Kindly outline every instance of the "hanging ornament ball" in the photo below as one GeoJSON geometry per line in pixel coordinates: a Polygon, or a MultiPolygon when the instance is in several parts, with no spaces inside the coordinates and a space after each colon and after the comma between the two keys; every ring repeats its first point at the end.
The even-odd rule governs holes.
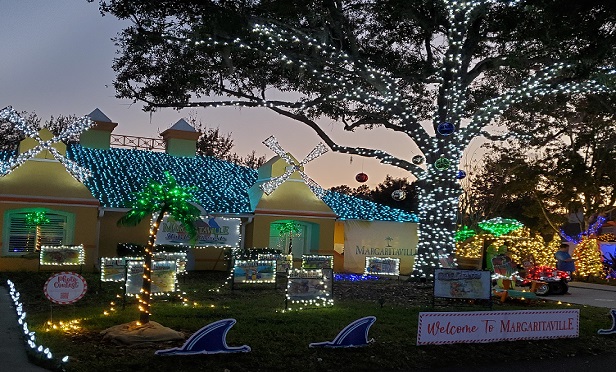
{"type": "Polygon", "coordinates": [[[424,157],[420,155],[416,155],[412,157],[412,163],[416,165],[419,165],[423,163],[424,161],[424,157]]]}
{"type": "Polygon", "coordinates": [[[437,126],[437,130],[439,134],[447,136],[448,135],[452,134],[455,130],[455,129],[454,125],[448,122],[442,122],[437,126]]]}
{"type": "Polygon", "coordinates": [[[405,199],[406,197],[406,193],[404,190],[398,189],[396,190],[394,190],[391,195],[393,199],[397,201],[401,201],[405,199]]]}
{"type": "Polygon", "coordinates": [[[464,179],[466,176],[466,172],[462,170],[458,170],[456,177],[458,179],[464,179]]]}
{"type": "Polygon", "coordinates": [[[355,178],[357,182],[363,183],[367,181],[368,179],[368,175],[362,172],[363,173],[358,173],[355,178]]]}
{"type": "Polygon", "coordinates": [[[451,161],[444,157],[440,157],[442,158],[437,159],[435,163],[434,164],[435,168],[442,171],[443,170],[447,170],[445,169],[449,168],[451,161]]]}

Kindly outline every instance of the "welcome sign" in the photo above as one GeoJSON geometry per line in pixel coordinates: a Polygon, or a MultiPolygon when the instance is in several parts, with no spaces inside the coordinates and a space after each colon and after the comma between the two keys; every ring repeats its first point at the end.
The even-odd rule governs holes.
{"type": "Polygon", "coordinates": [[[568,310],[529,310],[507,311],[459,312],[420,312],[416,345],[464,343],[482,343],[534,339],[575,338],[579,337],[579,309],[572,309],[568,310]]]}
{"type": "MultiPolygon", "coordinates": [[[[198,247],[239,247],[240,241],[240,230],[241,220],[237,218],[211,217],[201,217],[195,224],[197,229],[198,237],[194,245],[198,247]]],[[[181,245],[192,246],[190,238],[180,223],[169,216],[165,215],[158,231],[155,243],[157,245],[181,245]]]]}

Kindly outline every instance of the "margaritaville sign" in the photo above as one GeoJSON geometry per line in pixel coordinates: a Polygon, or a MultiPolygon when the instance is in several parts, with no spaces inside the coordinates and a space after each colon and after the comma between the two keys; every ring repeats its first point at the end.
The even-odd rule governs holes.
{"type": "MultiPolygon", "coordinates": [[[[197,242],[193,245],[204,247],[239,247],[240,241],[240,230],[241,220],[237,218],[211,217],[201,217],[196,223],[198,235],[197,242]]],[[[156,239],[156,245],[183,245],[192,246],[190,238],[180,223],[176,221],[171,217],[165,216],[159,229],[156,239]]]]}
{"type": "Polygon", "coordinates": [[[579,337],[579,309],[570,309],[566,310],[530,310],[508,311],[460,312],[420,312],[419,319],[417,341],[417,345],[463,343],[481,343],[533,339],[574,338],[579,337]]]}

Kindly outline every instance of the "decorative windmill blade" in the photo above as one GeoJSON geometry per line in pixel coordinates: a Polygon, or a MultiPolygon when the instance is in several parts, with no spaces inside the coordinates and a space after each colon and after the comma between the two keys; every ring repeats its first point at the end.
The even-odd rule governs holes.
{"type": "Polygon", "coordinates": [[[325,195],[325,191],[313,180],[304,173],[301,167],[329,150],[327,148],[323,143],[319,143],[300,163],[295,162],[280,145],[274,136],[271,136],[262,142],[280,157],[286,161],[288,165],[286,169],[285,173],[262,184],[260,187],[268,196],[290,177],[294,172],[298,171],[303,180],[317,197],[321,198],[325,195]]]}
{"type": "Polygon", "coordinates": [[[289,157],[287,153],[281,146],[277,140],[274,136],[271,136],[262,142],[264,144],[280,157],[286,161],[289,165],[295,165],[293,159],[289,157]]]}
{"type": "Polygon", "coordinates": [[[300,165],[304,165],[325,153],[329,150],[323,143],[319,143],[300,163],[300,165]]]}
{"type": "Polygon", "coordinates": [[[300,174],[304,181],[311,190],[317,197],[322,198],[326,195],[326,191],[321,187],[313,180],[302,171],[300,171],[300,174]]]}
{"type": "Polygon", "coordinates": [[[291,166],[286,169],[285,173],[262,184],[260,187],[268,196],[291,176],[290,175],[299,169],[295,166],[291,166]]]}
{"type": "Polygon", "coordinates": [[[58,143],[67,138],[79,134],[93,125],[93,121],[89,117],[85,116],[71,124],[58,135],[47,141],[43,141],[40,137],[36,127],[27,123],[13,108],[9,106],[0,111],[0,120],[4,120],[13,124],[15,128],[27,136],[36,140],[39,144],[33,148],[4,163],[0,163],[0,176],[4,176],[20,166],[28,160],[33,158],[42,151],[47,150],[51,153],[54,158],[64,165],[68,172],[74,177],[81,182],[91,176],[91,172],[69,159],[60,154],[52,145],[58,143]]]}

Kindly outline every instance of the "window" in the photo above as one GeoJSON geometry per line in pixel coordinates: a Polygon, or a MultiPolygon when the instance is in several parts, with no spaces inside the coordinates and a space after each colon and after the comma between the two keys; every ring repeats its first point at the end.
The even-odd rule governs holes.
{"type": "Polygon", "coordinates": [[[312,254],[318,251],[318,245],[319,227],[317,224],[293,220],[278,220],[270,224],[270,228],[269,247],[281,250],[283,254],[292,254],[294,258],[299,259],[305,254],[312,254]]]}
{"type": "Polygon", "coordinates": [[[72,244],[74,227],[74,215],[66,212],[37,208],[31,208],[27,209],[11,210],[5,212],[3,232],[3,255],[21,255],[36,251],[37,245],[53,245],[72,244]],[[36,214],[44,217],[36,222],[32,222],[30,217],[36,214]]]}

